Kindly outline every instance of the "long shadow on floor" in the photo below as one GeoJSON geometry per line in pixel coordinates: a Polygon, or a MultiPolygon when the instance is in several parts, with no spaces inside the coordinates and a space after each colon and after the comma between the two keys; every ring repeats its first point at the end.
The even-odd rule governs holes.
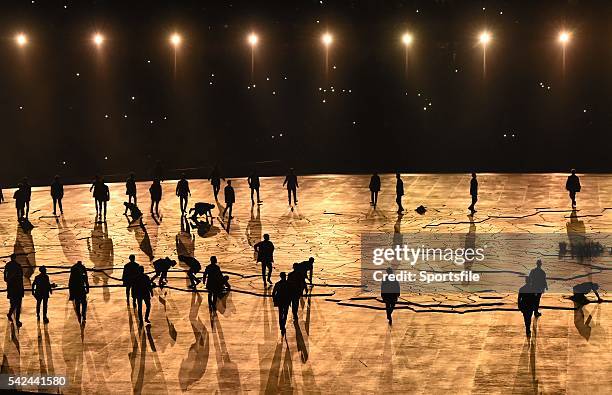
{"type": "Polygon", "coordinates": [[[194,341],[190,347],[187,355],[181,363],[179,371],[179,383],[182,391],[186,391],[191,386],[201,379],[206,371],[209,355],[210,344],[208,331],[198,316],[199,309],[202,302],[202,298],[199,293],[192,293],[191,308],[189,316],[194,336],[194,341]]]}

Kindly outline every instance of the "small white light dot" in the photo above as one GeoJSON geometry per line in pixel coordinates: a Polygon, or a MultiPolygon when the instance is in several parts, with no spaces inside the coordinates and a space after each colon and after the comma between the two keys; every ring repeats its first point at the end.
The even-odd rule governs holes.
{"type": "Polygon", "coordinates": [[[326,100],[324,99],[323,98],[322,103],[326,103],[326,100]]]}
{"type": "Polygon", "coordinates": [[[211,73],[211,77],[214,77],[216,75],[213,73],[211,73]]]}
{"type": "Polygon", "coordinates": [[[486,8],[484,7],[482,9],[484,12],[486,8]]]}
{"type": "Polygon", "coordinates": [[[506,135],[505,133],[503,136],[504,138],[508,136],[506,135]]]}
{"type": "Polygon", "coordinates": [[[356,125],[356,121],[353,121],[353,125],[356,125]]]}
{"type": "Polygon", "coordinates": [[[426,112],[427,108],[428,107],[423,107],[423,111],[424,109],[426,112]]]}
{"type": "Polygon", "coordinates": [[[499,14],[502,15],[503,15],[503,11],[500,11],[499,14]]]}
{"type": "Polygon", "coordinates": [[[510,136],[514,138],[515,136],[515,134],[513,134],[510,136]]]}
{"type": "Polygon", "coordinates": [[[458,73],[458,69],[455,69],[455,73],[458,73]]]}
{"type": "Polygon", "coordinates": [[[287,77],[285,75],[284,80],[287,80],[287,77]]]}
{"type": "Polygon", "coordinates": [[[132,101],[135,100],[135,96],[132,96],[131,99],[132,101]]]}
{"type": "Polygon", "coordinates": [[[584,109],[583,112],[586,113],[587,111],[587,109],[584,109]]]}
{"type": "Polygon", "coordinates": [[[123,117],[126,118],[128,117],[127,114],[124,114],[123,117]]]}
{"type": "Polygon", "coordinates": [[[163,119],[166,120],[167,120],[167,116],[164,116],[163,119]]]}
{"type": "Polygon", "coordinates": [[[107,114],[106,113],[104,117],[107,119],[109,118],[109,115],[107,114]]]}
{"type": "Polygon", "coordinates": [[[209,85],[213,85],[213,84],[212,80],[210,83],[209,81],[209,85]]]}
{"type": "Polygon", "coordinates": [[[280,133],[279,136],[282,137],[283,137],[283,133],[280,133]]]}
{"type": "Polygon", "coordinates": [[[276,95],[276,92],[274,91],[273,90],[272,95],[276,95]]]}
{"type": "Polygon", "coordinates": [[[419,13],[419,10],[417,8],[416,13],[419,13]]]}
{"type": "Polygon", "coordinates": [[[22,110],[23,108],[23,106],[19,106],[19,110],[22,110]]]}
{"type": "Polygon", "coordinates": [[[104,160],[108,160],[108,157],[106,156],[105,155],[104,160]]]}
{"type": "Polygon", "coordinates": [[[255,84],[252,85],[254,89],[256,86],[256,84],[255,84]]]}
{"type": "Polygon", "coordinates": [[[431,106],[433,104],[430,102],[429,101],[428,106],[431,106]]]}
{"type": "Polygon", "coordinates": [[[146,62],[150,64],[152,62],[150,60],[146,60],[148,61],[146,62]]]}
{"type": "Polygon", "coordinates": [[[152,120],[151,119],[150,124],[153,124],[155,122],[152,120]]]}
{"type": "Polygon", "coordinates": [[[271,79],[268,77],[266,77],[266,81],[269,81],[271,79]]]}
{"type": "Polygon", "coordinates": [[[335,64],[333,67],[334,71],[336,68],[335,64]]]}
{"type": "Polygon", "coordinates": [[[350,93],[353,91],[350,89],[347,91],[350,93]]]}
{"type": "Polygon", "coordinates": [[[80,76],[80,73],[77,72],[76,75],[77,77],[80,76]]]}
{"type": "Polygon", "coordinates": [[[316,20],[317,25],[319,23],[321,22],[318,20],[316,20]]]}
{"type": "Polygon", "coordinates": [[[62,164],[65,165],[66,165],[66,161],[63,161],[62,164]]]}

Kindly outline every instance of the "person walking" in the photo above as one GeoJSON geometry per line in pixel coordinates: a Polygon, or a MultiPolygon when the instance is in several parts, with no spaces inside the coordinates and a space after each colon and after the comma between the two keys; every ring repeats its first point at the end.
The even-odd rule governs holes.
{"type": "Polygon", "coordinates": [[[291,291],[290,286],[286,279],[286,273],[281,271],[280,276],[280,280],[275,284],[272,292],[272,296],[274,305],[278,308],[279,318],[279,324],[281,336],[286,336],[286,323],[288,314],[289,306],[291,303],[291,291]]]}
{"type": "Polygon", "coordinates": [[[122,276],[122,283],[125,288],[126,298],[126,302],[129,306],[130,295],[132,298],[132,303],[133,307],[136,307],[136,301],[134,297],[132,292],[132,288],[136,279],[138,275],[140,266],[135,260],[135,255],[131,254],[133,255],[129,255],[129,261],[124,266],[122,276]]]}
{"type": "Polygon", "coordinates": [[[22,324],[20,318],[22,302],[24,296],[23,273],[22,267],[16,260],[16,254],[11,254],[9,262],[6,263],[4,270],[4,279],[7,288],[6,290],[10,305],[7,317],[9,321],[13,322],[13,316],[14,314],[16,326],[21,328],[22,324]]]}
{"type": "Polygon", "coordinates": [[[288,195],[288,201],[290,207],[291,205],[291,196],[293,196],[294,205],[297,205],[297,188],[299,188],[298,180],[293,168],[290,168],[288,173],[282,185],[287,187],[288,195]]]}
{"type": "Polygon", "coordinates": [[[24,177],[22,183],[23,194],[23,198],[25,203],[25,218],[28,219],[29,217],[31,194],[32,193],[31,186],[28,181],[28,177],[24,177]]]}
{"type": "MultiPolygon", "coordinates": [[[[125,194],[127,195],[128,199],[128,203],[132,203],[132,199],[133,200],[133,204],[137,206],[137,191],[135,177],[134,173],[130,173],[129,177],[126,181],[126,190],[125,194]]],[[[126,206],[126,210],[124,214],[127,214],[127,208],[126,206]]]]}
{"type": "Polygon", "coordinates": [[[181,178],[178,182],[176,188],[176,196],[178,196],[180,200],[180,206],[182,215],[185,215],[186,213],[188,203],[188,199],[191,194],[189,186],[189,182],[184,178],[187,176],[183,172],[181,178]]]}
{"type": "Polygon", "coordinates": [[[387,275],[383,279],[381,283],[381,297],[385,305],[386,314],[389,325],[392,325],[392,314],[400,295],[400,286],[399,282],[395,279],[391,280],[389,276],[394,274],[392,267],[388,267],[386,270],[387,275]]]}
{"type": "Polygon", "coordinates": [[[264,289],[267,287],[266,279],[269,284],[272,284],[271,278],[274,258],[273,259],[274,248],[274,244],[270,240],[269,234],[263,234],[264,240],[259,242],[254,245],[254,249],[257,254],[257,262],[261,262],[261,270],[264,289]]]}
{"type": "Polygon", "coordinates": [[[215,200],[216,201],[218,201],[218,196],[221,186],[221,180],[226,180],[221,175],[218,164],[215,164],[209,176],[210,181],[213,188],[213,192],[215,200]]]}
{"type": "Polygon", "coordinates": [[[374,173],[371,177],[369,185],[369,189],[371,193],[371,206],[376,207],[377,204],[378,194],[381,189],[381,182],[380,178],[377,173],[374,173]]]}
{"type": "Polygon", "coordinates": [[[260,191],[259,193],[260,185],[260,180],[256,170],[255,169],[247,179],[250,190],[251,196],[251,201],[253,206],[255,203],[254,196],[255,192],[257,196],[257,202],[258,204],[262,202],[260,199],[260,191]]]}
{"type": "Polygon", "coordinates": [[[162,188],[161,183],[159,178],[155,178],[152,183],[149,189],[150,194],[151,198],[151,206],[150,211],[153,216],[154,212],[159,218],[159,204],[162,198],[162,188]]]}
{"type": "Polygon", "coordinates": [[[518,300],[518,308],[523,315],[526,332],[526,336],[529,337],[531,336],[531,325],[532,317],[536,309],[536,297],[529,276],[525,276],[525,284],[519,289],[518,300]]]}
{"type": "Polygon", "coordinates": [[[14,193],[13,198],[15,200],[15,204],[18,222],[20,222],[20,223],[24,220],[25,214],[25,203],[23,187],[21,183],[19,183],[14,193]]]}
{"type": "Polygon", "coordinates": [[[576,193],[581,192],[581,187],[579,178],[576,174],[576,170],[572,168],[570,176],[568,176],[566,183],[566,189],[569,193],[570,200],[574,209],[576,206],[576,193]]]}
{"type": "Polygon", "coordinates": [[[302,271],[298,269],[298,264],[294,262],[293,267],[293,271],[287,275],[287,280],[289,287],[289,291],[291,302],[293,320],[296,321],[298,320],[298,315],[299,303],[305,289],[305,279],[302,271]]]}
{"type": "Polygon", "coordinates": [[[478,200],[478,183],[476,173],[472,173],[471,176],[470,187],[471,205],[467,208],[470,210],[471,214],[472,215],[478,211],[475,209],[475,205],[478,200]]]}
{"type": "Polygon", "coordinates": [[[543,293],[548,289],[546,272],[542,268],[542,262],[540,258],[536,262],[536,268],[532,269],[529,274],[530,281],[532,285],[533,289],[535,293],[535,309],[534,314],[536,317],[540,317],[541,313],[539,310],[540,301],[543,293]]]}
{"type": "Polygon", "coordinates": [[[402,198],[404,194],[404,186],[400,173],[396,173],[396,202],[398,206],[398,211],[397,209],[398,214],[401,214],[404,210],[402,203],[402,198]]]}
{"type": "Polygon", "coordinates": [[[87,312],[87,295],[89,292],[89,286],[87,270],[80,260],[76,264],[71,267],[69,281],[69,300],[73,301],[75,312],[79,323],[84,326],[86,322],[87,312]]]}
{"type": "Polygon", "coordinates": [[[36,308],[37,320],[40,321],[40,308],[42,303],[43,313],[43,321],[46,325],[49,322],[47,314],[48,304],[48,300],[52,292],[52,286],[50,282],[45,265],[39,268],[39,274],[35,278],[32,284],[32,294],[36,300],[36,308]]]}
{"type": "Polygon", "coordinates": [[[229,208],[229,215],[228,219],[232,220],[232,211],[233,205],[235,201],[235,193],[234,189],[231,184],[231,180],[227,180],[227,184],[225,188],[224,189],[224,195],[226,207],[225,208],[222,215],[224,217],[229,208]]]}
{"type": "Polygon", "coordinates": [[[51,195],[53,203],[53,215],[57,215],[57,206],[59,206],[60,212],[62,215],[63,213],[62,201],[64,194],[64,188],[61,182],[59,175],[56,175],[51,185],[51,195]]]}
{"type": "Polygon", "coordinates": [[[151,306],[150,300],[153,294],[152,281],[145,272],[144,267],[140,266],[137,269],[137,273],[133,283],[133,295],[137,302],[138,310],[139,325],[143,326],[143,318],[142,309],[143,301],[146,306],[146,312],[145,310],[144,320],[146,323],[150,323],[149,317],[151,306]]]}
{"type": "Polygon", "coordinates": [[[219,266],[218,265],[216,256],[210,256],[210,264],[206,266],[203,274],[202,283],[204,283],[206,288],[208,292],[208,303],[210,312],[212,313],[216,312],[217,299],[222,290],[223,285],[224,281],[224,277],[219,266]]]}

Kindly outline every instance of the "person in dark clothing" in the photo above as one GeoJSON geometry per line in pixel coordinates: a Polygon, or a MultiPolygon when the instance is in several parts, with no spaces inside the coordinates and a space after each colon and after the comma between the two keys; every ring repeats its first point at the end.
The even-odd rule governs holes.
{"type": "Polygon", "coordinates": [[[195,275],[201,271],[201,265],[197,259],[191,256],[179,255],[178,257],[180,261],[187,265],[189,268],[187,272],[188,277],[190,281],[189,288],[195,289],[200,282],[200,280],[195,275]]]}
{"type": "Polygon", "coordinates": [[[193,221],[197,221],[199,216],[204,215],[207,222],[210,218],[212,224],[212,210],[216,206],[213,204],[202,202],[196,202],[194,207],[189,210],[190,217],[193,221]]]}
{"type": "Polygon", "coordinates": [[[210,182],[213,188],[213,191],[214,197],[216,201],[218,200],[218,196],[220,189],[221,184],[221,180],[225,180],[225,178],[221,177],[220,171],[218,165],[216,164],[212,170],[209,176],[210,182]]]}
{"type": "Polygon", "coordinates": [[[158,259],[153,262],[153,264],[155,271],[155,275],[151,279],[152,283],[159,276],[159,285],[160,289],[164,285],[168,283],[167,277],[169,269],[175,266],[177,262],[175,260],[171,260],[169,257],[158,259]]]}
{"type": "Polygon", "coordinates": [[[69,281],[69,300],[73,301],[78,321],[85,326],[87,309],[87,295],[89,292],[89,286],[87,270],[80,260],[76,264],[71,267],[69,281]]]}
{"type": "Polygon", "coordinates": [[[400,295],[400,285],[398,281],[394,279],[393,280],[389,279],[389,275],[394,275],[393,268],[389,267],[386,270],[387,276],[384,277],[381,283],[381,297],[385,305],[387,319],[389,325],[392,325],[392,314],[394,310],[395,306],[400,295]]]}
{"type": "Polygon", "coordinates": [[[300,299],[303,294],[305,287],[305,281],[303,272],[299,270],[297,263],[293,263],[293,271],[288,274],[287,279],[290,291],[292,311],[293,320],[296,321],[298,320],[298,311],[300,299]]]}
{"type": "Polygon", "coordinates": [[[312,280],[314,264],[314,257],[310,257],[307,261],[303,261],[297,264],[297,268],[302,274],[304,278],[304,286],[305,290],[306,288],[305,280],[308,279],[311,286],[312,284],[312,280]]]}
{"type": "Polygon", "coordinates": [[[294,205],[297,205],[297,188],[299,188],[297,177],[294,172],[294,168],[290,168],[289,172],[284,181],[282,185],[287,187],[288,195],[288,202],[291,207],[291,197],[293,193],[294,205]]]}
{"type": "MultiPolygon", "coordinates": [[[[137,191],[135,177],[134,173],[130,173],[129,177],[126,181],[126,191],[125,193],[128,197],[128,203],[132,203],[132,199],[134,205],[137,205],[137,191]]],[[[127,208],[126,206],[126,210],[124,214],[127,214],[127,208]]]]}
{"type": "Polygon", "coordinates": [[[259,242],[254,245],[254,249],[257,254],[257,262],[260,262],[262,266],[262,277],[264,288],[267,286],[266,279],[271,285],[272,283],[271,279],[273,260],[274,246],[270,239],[269,234],[263,234],[264,240],[259,242]],[[267,277],[266,274],[266,268],[267,270],[267,277]]]}
{"type": "Polygon", "coordinates": [[[123,214],[127,216],[127,212],[129,211],[129,215],[132,219],[132,221],[135,221],[142,218],[142,213],[140,209],[134,203],[124,202],[125,210],[127,211],[123,214]]]}
{"type": "Polygon", "coordinates": [[[59,175],[56,175],[51,185],[51,195],[53,203],[53,215],[57,215],[56,210],[57,206],[59,206],[60,212],[62,215],[63,213],[62,201],[64,193],[64,188],[62,183],[61,183],[59,175]]]}
{"type": "Polygon", "coordinates": [[[371,176],[369,187],[371,194],[371,206],[376,207],[377,204],[378,194],[381,188],[381,181],[379,176],[375,173],[371,176]]]}
{"type": "Polygon", "coordinates": [[[205,285],[208,292],[208,301],[209,309],[212,313],[216,311],[217,299],[219,295],[223,289],[224,277],[219,266],[218,265],[216,256],[211,256],[209,265],[207,265],[204,271],[202,281],[205,285]]]}
{"type": "Polygon", "coordinates": [[[28,181],[27,177],[24,177],[22,183],[23,194],[23,198],[25,203],[25,218],[28,219],[29,217],[30,204],[32,191],[31,190],[31,186],[28,181]]]}
{"type": "Polygon", "coordinates": [[[23,187],[21,183],[19,183],[14,193],[13,198],[15,200],[15,204],[17,215],[18,222],[20,222],[24,219],[25,213],[25,201],[24,196],[23,187]]]}
{"type": "Polygon", "coordinates": [[[396,173],[396,202],[398,206],[398,214],[401,214],[404,210],[402,203],[402,198],[404,194],[404,187],[403,182],[401,178],[400,173],[396,173]]]}
{"type": "Polygon", "coordinates": [[[255,172],[255,169],[247,179],[251,194],[251,201],[253,206],[255,203],[254,197],[254,193],[256,193],[257,197],[257,202],[258,204],[262,202],[260,199],[260,191],[259,193],[260,185],[260,180],[256,170],[255,172]]]}
{"type": "Polygon", "coordinates": [[[225,208],[222,215],[224,217],[229,208],[229,219],[232,219],[232,211],[233,205],[235,201],[235,193],[234,189],[231,185],[231,180],[227,180],[227,184],[225,188],[224,189],[224,195],[226,207],[225,208]]]}
{"type": "Polygon", "coordinates": [[[9,262],[5,265],[4,272],[4,279],[7,289],[7,298],[9,299],[10,305],[7,316],[8,320],[12,322],[13,320],[12,316],[14,314],[17,327],[21,327],[20,314],[21,312],[22,300],[24,296],[23,273],[22,267],[16,260],[16,254],[11,254],[9,262]]]}
{"type": "Polygon", "coordinates": [[[152,183],[149,189],[150,194],[151,198],[151,206],[150,211],[152,215],[155,213],[155,215],[159,216],[159,204],[162,198],[162,188],[161,183],[159,178],[155,178],[152,183]]]}
{"type": "MultiPolygon", "coordinates": [[[[122,283],[125,288],[126,296],[126,302],[129,306],[130,295],[132,295],[132,291],[132,287],[134,286],[134,282],[139,272],[140,265],[135,261],[135,257],[133,254],[129,256],[129,262],[124,265],[122,276],[122,283]]],[[[135,308],[136,305],[136,301],[133,296],[132,297],[132,304],[135,308]]]]}
{"type": "Polygon", "coordinates": [[[32,284],[32,294],[35,298],[37,302],[36,307],[37,320],[40,321],[40,308],[42,303],[43,311],[43,321],[46,325],[49,321],[47,315],[48,300],[52,292],[52,285],[47,274],[46,266],[41,266],[39,269],[39,274],[35,278],[32,284]]]}
{"type": "Polygon", "coordinates": [[[536,317],[540,317],[539,307],[542,294],[548,289],[546,273],[542,268],[542,262],[539,258],[536,263],[536,268],[532,269],[529,274],[530,282],[532,285],[533,290],[535,294],[535,309],[534,313],[536,317]]]}
{"type": "Polygon", "coordinates": [[[138,313],[139,323],[142,327],[143,323],[142,308],[143,301],[145,303],[146,307],[145,315],[144,320],[146,323],[150,323],[149,317],[151,306],[150,299],[153,294],[153,290],[151,280],[144,272],[144,267],[138,266],[138,271],[133,283],[133,296],[136,300],[138,305],[138,313]]]}
{"type": "Polygon", "coordinates": [[[476,173],[472,173],[471,177],[470,186],[471,204],[468,208],[470,211],[472,216],[476,211],[475,206],[475,205],[478,200],[478,182],[476,177],[476,173]]]}
{"type": "Polygon", "coordinates": [[[569,193],[570,198],[572,203],[572,207],[576,207],[576,193],[581,191],[581,187],[579,178],[576,174],[576,170],[572,168],[571,175],[567,177],[566,185],[566,189],[569,193]]]}
{"type": "Polygon", "coordinates": [[[176,194],[180,199],[180,205],[182,215],[186,214],[187,206],[188,202],[188,198],[191,194],[188,181],[186,179],[185,173],[183,173],[180,180],[178,182],[176,188],[176,194]]]}
{"type": "Polygon", "coordinates": [[[100,218],[100,219],[104,218],[104,222],[106,219],[107,203],[110,199],[110,195],[108,186],[105,183],[103,178],[96,176],[96,180],[90,188],[90,192],[93,188],[93,195],[95,200],[96,206],[96,213],[100,218]]]}
{"type": "Polygon", "coordinates": [[[286,322],[288,314],[289,306],[291,303],[292,298],[290,286],[286,279],[286,273],[281,271],[280,276],[280,280],[275,284],[272,292],[272,296],[274,304],[278,308],[279,316],[279,325],[282,337],[286,335],[286,322]]]}
{"type": "Polygon", "coordinates": [[[0,204],[5,202],[4,196],[2,190],[1,185],[0,187],[0,204]]]}
{"type": "Polygon", "coordinates": [[[525,284],[519,289],[518,300],[518,308],[523,314],[526,332],[526,336],[529,337],[531,336],[531,322],[533,313],[536,311],[536,307],[537,299],[532,286],[529,276],[525,276],[525,284]]]}
{"type": "Polygon", "coordinates": [[[573,294],[571,298],[569,298],[579,304],[587,304],[591,301],[585,296],[592,291],[597,297],[597,303],[602,303],[604,299],[602,299],[597,291],[599,290],[599,286],[597,283],[589,282],[585,282],[578,284],[573,287],[573,294]]]}

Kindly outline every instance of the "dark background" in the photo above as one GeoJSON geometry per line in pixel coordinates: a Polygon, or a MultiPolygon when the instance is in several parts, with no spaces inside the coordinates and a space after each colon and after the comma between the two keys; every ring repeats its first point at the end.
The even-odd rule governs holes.
{"type": "Polygon", "coordinates": [[[280,174],[293,165],[299,174],[320,172],[423,171],[566,171],[572,167],[585,171],[610,172],[612,165],[607,155],[612,138],[612,11],[611,1],[396,1],[374,0],[348,1],[79,1],[31,0],[0,3],[0,115],[2,122],[0,184],[11,185],[27,174],[34,183],[48,183],[56,172],[68,180],[90,179],[96,172],[118,179],[133,169],[139,178],[148,178],[156,160],[160,159],[170,178],[186,168],[190,177],[204,177],[217,161],[226,175],[246,175],[256,164],[261,174],[280,174]],[[253,30],[261,37],[256,53],[254,88],[250,88],[250,50],[245,37],[253,30]],[[330,51],[330,73],[326,82],[321,34],[327,29],[335,36],[330,51]],[[486,27],[494,37],[487,50],[487,74],[482,73],[482,49],[476,37],[486,27]],[[564,27],[572,32],[564,74],[557,35],[564,27]],[[415,36],[406,73],[401,33],[408,30],[415,36]],[[167,39],[174,30],[183,36],[174,75],[173,50],[167,39]],[[99,29],[108,39],[100,52],[91,45],[91,34],[99,29]],[[17,49],[13,36],[21,30],[29,36],[28,46],[17,49]]]}

